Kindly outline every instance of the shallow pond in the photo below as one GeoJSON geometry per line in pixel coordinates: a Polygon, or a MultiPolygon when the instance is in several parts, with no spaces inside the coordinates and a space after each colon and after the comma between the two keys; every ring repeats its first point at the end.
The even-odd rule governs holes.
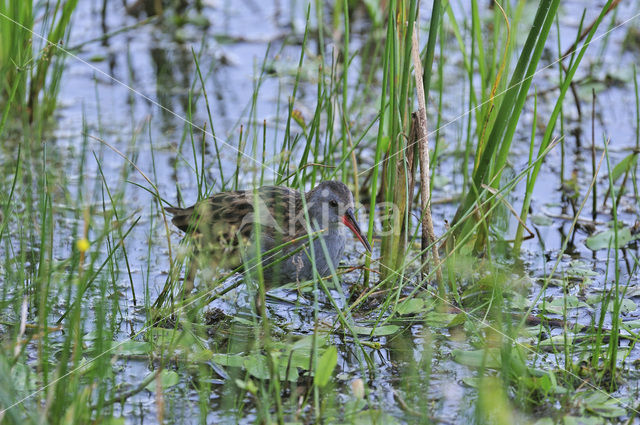
{"type": "MultiPolygon", "coordinates": [[[[618,219],[630,233],[617,258],[596,238],[587,247],[587,237],[609,230],[611,200],[603,202],[609,183],[606,162],[596,179],[596,212],[589,196],[574,230],[571,221],[592,181],[592,123],[598,162],[608,141],[611,169],[632,153],[638,137],[634,67],[638,62],[638,4],[620,4],[599,30],[575,78],[580,110],[568,95],[563,112],[564,146],[549,151],[534,192],[529,224],[534,234],[517,260],[496,248],[495,264],[490,257],[459,265],[453,272],[470,309],[462,314],[453,304],[438,308],[435,286],[421,296],[404,300],[416,284],[409,279],[399,296],[399,312],[380,314],[375,296],[354,311],[345,312],[364,290],[361,268],[344,274],[340,285],[327,281],[328,290],[313,298],[313,287],[276,289],[267,295],[271,347],[277,351],[283,406],[267,405],[256,394],[271,390],[270,370],[273,360],[255,348],[264,331],[253,311],[254,292],[241,285],[194,312],[184,309],[171,320],[189,318],[177,328],[150,326],[151,307],[172,272],[171,262],[180,252],[181,232],[167,229],[148,182],[116,150],[134,162],[168,202],[190,205],[196,201],[201,174],[214,192],[240,168],[237,185],[248,188],[262,171],[267,182],[275,176],[285,130],[288,102],[296,86],[295,108],[304,123],[312,121],[316,102],[320,47],[330,59],[342,38],[316,37],[318,9],[331,29],[332,5],[312,5],[304,62],[298,68],[305,32],[307,4],[275,1],[269,2],[202,1],[180,13],[168,6],[161,17],[126,9],[121,2],[79,2],[66,48],[68,56],[52,132],[45,141],[46,166],[54,170],[50,198],[52,205],[51,263],[65,263],[85,227],[87,207],[97,216],[87,234],[89,241],[103,241],[88,248],[86,261],[95,272],[123,238],[126,251],[115,250],[116,267],[109,261],[85,296],[82,308],[83,367],[112,367],[104,391],[90,395],[89,406],[111,401],[104,409],[127,423],[251,423],[280,408],[289,423],[312,423],[319,411],[327,423],[461,423],[479,421],[477,410],[497,383],[478,383],[479,369],[493,377],[502,364],[486,360],[498,351],[500,337],[512,338],[485,315],[482,294],[464,291],[465,284],[486,279],[486,285],[473,285],[473,290],[495,291],[495,281],[504,282],[504,312],[517,318],[535,300],[532,312],[556,321],[552,326],[527,322],[527,334],[518,336],[529,368],[582,377],[579,370],[565,371],[567,346],[579,366],[592,346],[580,339],[600,318],[604,329],[612,328],[611,314],[601,313],[603,293],[617,280],[624,289],[620,349],[622,384],[607,395],[586,378],[583,387],[594,390],[569,407],[538,402],[524,409],[507,409],[510,421],[526,423],[569,414],[591,421],[633,420],[639,392],[637,331],[640,327],[638,256],[638,203],[635,171],[625,182],[627,190],[619,199],[618,219]],[[328,385],[332,395],[307,392],[315,378],[307,374],[312,348],[321,349],[320,362],[336,347],[336,365],[328,385]],[[137,387],[151,375],[148,387],[118,401],[111,398],[137,387]],[[482,351],[476,334],[484,334],[497,345],[482,351]],[[339,327],[341,310],[355,328],[350,332],[339,327]],[[106,331],[119,346],[107,353],[111,341],[102,340],[106,331]],[[237,142],[243,133],[247,137],[240,157],[237,142]],[[117,221],[118,231],[107,231],[107,220],[117,221]],[[157,379],[152,376],[162,363],[164,370],[157,379]],[[205,84],[203,92],[194,56],[205,84]]],[[[437,117],[438,101],[442,103],[433,193],[435,233],[442,234],[455,212],[463,187],[464,145],[469,117],[468,80],[456,38],[449,22],[436,56],[444,56],[442,77],[432,84],[443,88],[429,100],[428,116],[437,117]]],[[[350,14],[351,53],[349,88],[352,131],[364,140],[357,153],[361,171],[373,166],[377,111],[380,75],[374,71],[365,91],[361,83],[368,70],[367,55],[375,54],[375,16],[362,3],[350,14]]],[[[532,85],[538,92],[536,117],[532,101],[525,104],[505,179],[527,167],[531,126],[544,126],[557,97],[557,33],[560,29],[563,51],[575,40],[583,2],[564,2],[532,85]]],[[[8,219],[11,232],[1,241],[3,314],[8,324],[20,316],[14,299],[23,293],[11,285],[10,258],[34,256],[30,266],[37,267],[39,255],[38,222],[24,227],[8,219]]],[[[63,285],[51,295],[50,325],[69,310],[68,293],[63,285]]],[[[50,331],[50,364],[55,365],[66,349],[64,332],[50,331]]],[[[363,264],[364,254],[354,238],[343,263],[347,266],[363,264]]],[[[5,171],[15,168],[15,152],[8,143],[0,154],[5,171]]],[[[525,188],[522,180],[506,198],[519,211],[525,188]]],[[[27,364],[37,365],[42,348],[36,341],[26,347],[27,364]]],[[[511,239],[518,222],[506,211],[503,218],[504,239],[511,239]]],[[[426,41],[429,7],[422,5],[420,38],[426,41]]],[[[44,155],[25,160],[37,180],[44,155]]],[[[462,23],[470,12],[456,5],[452,11],[462,23]]],[[[197,283],[201,292],[212,278],[204,272],[197,283]]],[[[13,174],[3,175],[3,191],[11,185],[13,174]]],[[[521,399],[517,384],[505,398],[521,399]]],[[[584,21],[591,22],[598,12],[588,9],[584,21]]],[[[51,281],[65,280],[66,265],[51,281]]],[[[533,13],[536,5],[526,5],[523,14],[533,13]]],[[[531,18],[523,19],[520,30],[529,27],[531,18]]],[[[321,123],[324,132],[339,124],[321,123]]],[[[461,30],[469,43],[469,28],[461,30]]],[[[225,286],[240,282],[235,276],[225,286]]],[[[291,155],[301,155],[301,145],[291,155]]]]}

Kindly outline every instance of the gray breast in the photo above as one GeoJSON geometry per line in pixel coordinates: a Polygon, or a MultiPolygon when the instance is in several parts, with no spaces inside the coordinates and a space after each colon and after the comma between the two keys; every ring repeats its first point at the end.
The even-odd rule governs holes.
{"type": "MultiPolygon", "coordinates": [[[[261,241],[262,249],[263,277],[265,284],[269,287],[273,287],[291,282],[311,280],[314,274],[314,266],[321,277],[329,275],[332,267],[337,268],[344,251],[346,240],[342,227],[335,227],[317,237],[313,243],[313,256],[315,256],[315,264],[312,260],[312,253],[308,238],[295,244],[292,244],[278,251],[267,252],[274,246],[278,246],[273,241],[267,240],[261,241]]],[[[246,258],[255,265],[255,244],[248,249],[246,258]]],[[[254,269],[251,274],[254,279],[256,274],[254,269]]]]}

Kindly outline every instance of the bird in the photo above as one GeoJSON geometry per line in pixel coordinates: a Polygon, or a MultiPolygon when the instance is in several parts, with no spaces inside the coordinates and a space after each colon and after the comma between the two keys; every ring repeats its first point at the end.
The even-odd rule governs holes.
{"type": "Polygon", "coordinates": [[[192,289],[196,271],[205,262],[216,268],[237,269],[244,261],[254,271],[258,264],[262,264],[262,280],[267,288],[294,282],[300,282],[313,279],[315,271],[321,277],[329,275],[340,262],[347,240],[345,230],[350,229],[367,251],[371,254],[371,246],[361,230],[355,217],[353,195],[347,186],[341,181],[323,181],[306,193],[284,186],[263,186],[253,190],[243,190],[220,192],[187,208],[165,207],[172,216],[172,223],[179,229],[194,238],[196,255],[199,259],[185,280],[191,284],[188,290],[192,289]]]}

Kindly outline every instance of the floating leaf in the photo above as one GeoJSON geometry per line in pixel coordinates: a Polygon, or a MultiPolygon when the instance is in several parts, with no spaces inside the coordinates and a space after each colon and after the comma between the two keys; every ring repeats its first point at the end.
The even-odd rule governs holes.
{"type": "Polygon", "coordinates": [[[396,310],[400,315],[405,315],[414,314],[420,312],[424,308],[425,304],[424,300],[420,298],[412,298],[404,301],[399,304],[396,310]]]}
{"type": "Polygon", "coordinates": [[[557,314],[563,314],[565,310],[583,307],[589,307],[588,304],[578,299],[577,296],[569,295],[563,298],[556,298],[550,302],[545,304],[543,310],[546,312],[557,314]]]}
{"type": "Polygon", "coordinates": [[[545,227],[550,226],[553,224],[553,220],[551,218],[544,214],[536,214],[531,216],[530,215],[530,219],[533,224],[540,227],[545,227]]]}
{"type": "Polygon", "coordinates": [[[118,354],[124,356],[145,355],[151,352],[152,347],[150,343],[146,342],[129,340],[118,344],[116,349],[114,351],[118,354]]]}
{"type": "Polygon", "coordinates": [[[425,318],[425,323],[432,327],[448,327],[456,319],[458,315],[451,313],[429,312],[425,318]]]}
{"type": "Polygon", "coordinates": [[[206,349],[198,349],[188,353],[187,357],[189,362],[199,363],[206,362],[212,359],[213,355],[213,351],[206,349]]]}
{"type": "MultiPolygon", "coordinates": [[[[160,382],[162,389],[166,389],[178,384],[179,380],[178,374],[174,371],[164,369],[160,374],[160,382]]],[[[155,392],[157,387],[157,379],[155,379],[146,386],[145,388],[151,392],[155,392]]]]}
{"type": "Polygon", "coordinates": [[[621,323],[625,326],[629,328],[634,329],[640,328],[640,319],[638,319],[634,320],[628,321],[621,323]]]}
{"type": "MultiPolygon", "coordinates": [[[[270,369],[267,357],[264,355],[256,353],[244,356],[239,354],[224,354],[216,353],[211,355],[211,359],[218,365],[230,367],[238,367],[245,370],[254,377],[260,379],[269,379],[271,375],[270,369]]],[[[299,376],[298,367],[305,368],[293,361],[288,365],[288,356],[286,361],[282,361],[277,363],[278,371],[278,375],[281,380],[297,381],[299,376]]],[[[305,364],[308,367],[308,358],[305,364]]]]}
{"type": "Polygon", "coordinates": [[[244,358],[243,365],[246,370],[253,376],[259,379],[266,379],[270,378],[270,372],[268,363],[266,357],[262,355],[252,355],[244,358]]]}
{"type": "Polygon", "coordinates": [[[163,346],[165,348],[169,347],[173,349],[181,348],[183,349],[187,348],[188,349],[197,346],[202,345],[192,333],[186,331],[180,330],[161,328],[157,328],[153,327],[151,331],[154,338],[154,342],[159,346],[163,346]]]}
{"type": "Polygon", "coordinates": [[[212,356],[212,361],[222,366],[235,367],[243,367],[244,363],[244,356],[237,354],[228,354],[214,353],[212,356]]]}
{"type": "Polygon", "coordinates": [[[516,292],[511,292],[509,299],[509,305],[513,308],[521,310],[527,309],[531,304],[531,300],[524,296],[516,292]]]}
{"type": "Polygon", "coordinates": [[[373,337],[380,336],[385,336],[394,334],[398,332],[401,328],[397,325],[385,325],[381,326],[375,327],[355,326],[353,328],[358,335],[373,336],[373,337]]]}
{"type": "Polygon", "coordinates": [[[566,337],[566,344],[570,346],[573,342],[574,336],[570,335],[558,334],[560,335],[555,335],[540,342],[539,345],[542,347],[557,347],[559,348],[564,346],[566,337]]]}
{"type": "Polygon", "coordinates": [[[332,345],[325,351],[318,361],[316,372],[314,378],[314,382],[318,387],[322,388],[327,385],[337,364],[337,351],[336,347],[332,345]]]}
{"type": "Polygon", "coordinates": [[[594,277],[600,274],[593,270],[589,263],[579,260],[575,260],[570,262],[568,267],[565,272],[567,274],[573,277],[594,277]]]}
{"type": "MultiPolygon", "coordinates": [[[[637,304],[632,300],[628,298],[620,300],[620,312],[625,314],[631,312],[635,311],[637,308],[637,304]]],[[[604,294],[594,294],[587,297],[587,302],[592,305],[598,304],[604,301],[603,300],[604,294]]],[[[607,312],[612,312],[614,308],[614,300],[610,298],[607,308],[607,312]]]]}
{"type": "Polygon", "coordinates": [[[583,402],[586,409],[590,412],[606,418],[613,418],[626,415],[626,410],[619,406],[618,400],[611,398],[608,394],[599,392],[593,392],[585,397],[583,402]]]}
{"type": "Polygon", "coordinates": [[[472,388],[476,388],[476,389],[480,387],[480,382],[481,378],[472,376],[467,376],[462,379],[463,384],[467,385],[467,386],[472,388]]]}
{"type": "Polygon", "coordinates": [[[472,367],[483,367],[496,369],[500,368],[501,363],[500,352],[498,349],[491,348],[493,349],[481,350],[475,350],[465,351],[456,349],[452,352],[454,361],[461,364],[472,367]]]}
{"type": "MultiPolygon", "coordinates": [[[[593,251],[613,247],[615,238],[615,233],[614,229],[610,229],[590,236],[586,239],[586,246],[593,251]]],[[[629,227],[623,227],[618,229],[617,242],[617,248],[621,248],[637,237],[632,235],[629,227]]]]}
{"type": "MultiPolygon", "coordinates": [[[[635,311],[637,308],[637,304],[633,301],[630,299],[626,299],[626,298],[621,300],[620,305],[620,313],[626,314],[627,313],[635,311]]],[[[615,304],[614,303],[612,299],[607,306],[607,311],[612,312],[614,309],[615,304]]]]}

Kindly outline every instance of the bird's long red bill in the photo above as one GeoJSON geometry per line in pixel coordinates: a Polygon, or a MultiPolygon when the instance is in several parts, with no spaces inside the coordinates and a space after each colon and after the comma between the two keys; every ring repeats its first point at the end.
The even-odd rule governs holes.
{"type": "Polygon", "coordinates": [[[354,213],[352,208],[348,208],[342,218],[343,223],[354,233],[366,249],[370,252],[372,251],[371,247],[367,239],[363,235],[359,226],[355,218],[354,213]]]}

